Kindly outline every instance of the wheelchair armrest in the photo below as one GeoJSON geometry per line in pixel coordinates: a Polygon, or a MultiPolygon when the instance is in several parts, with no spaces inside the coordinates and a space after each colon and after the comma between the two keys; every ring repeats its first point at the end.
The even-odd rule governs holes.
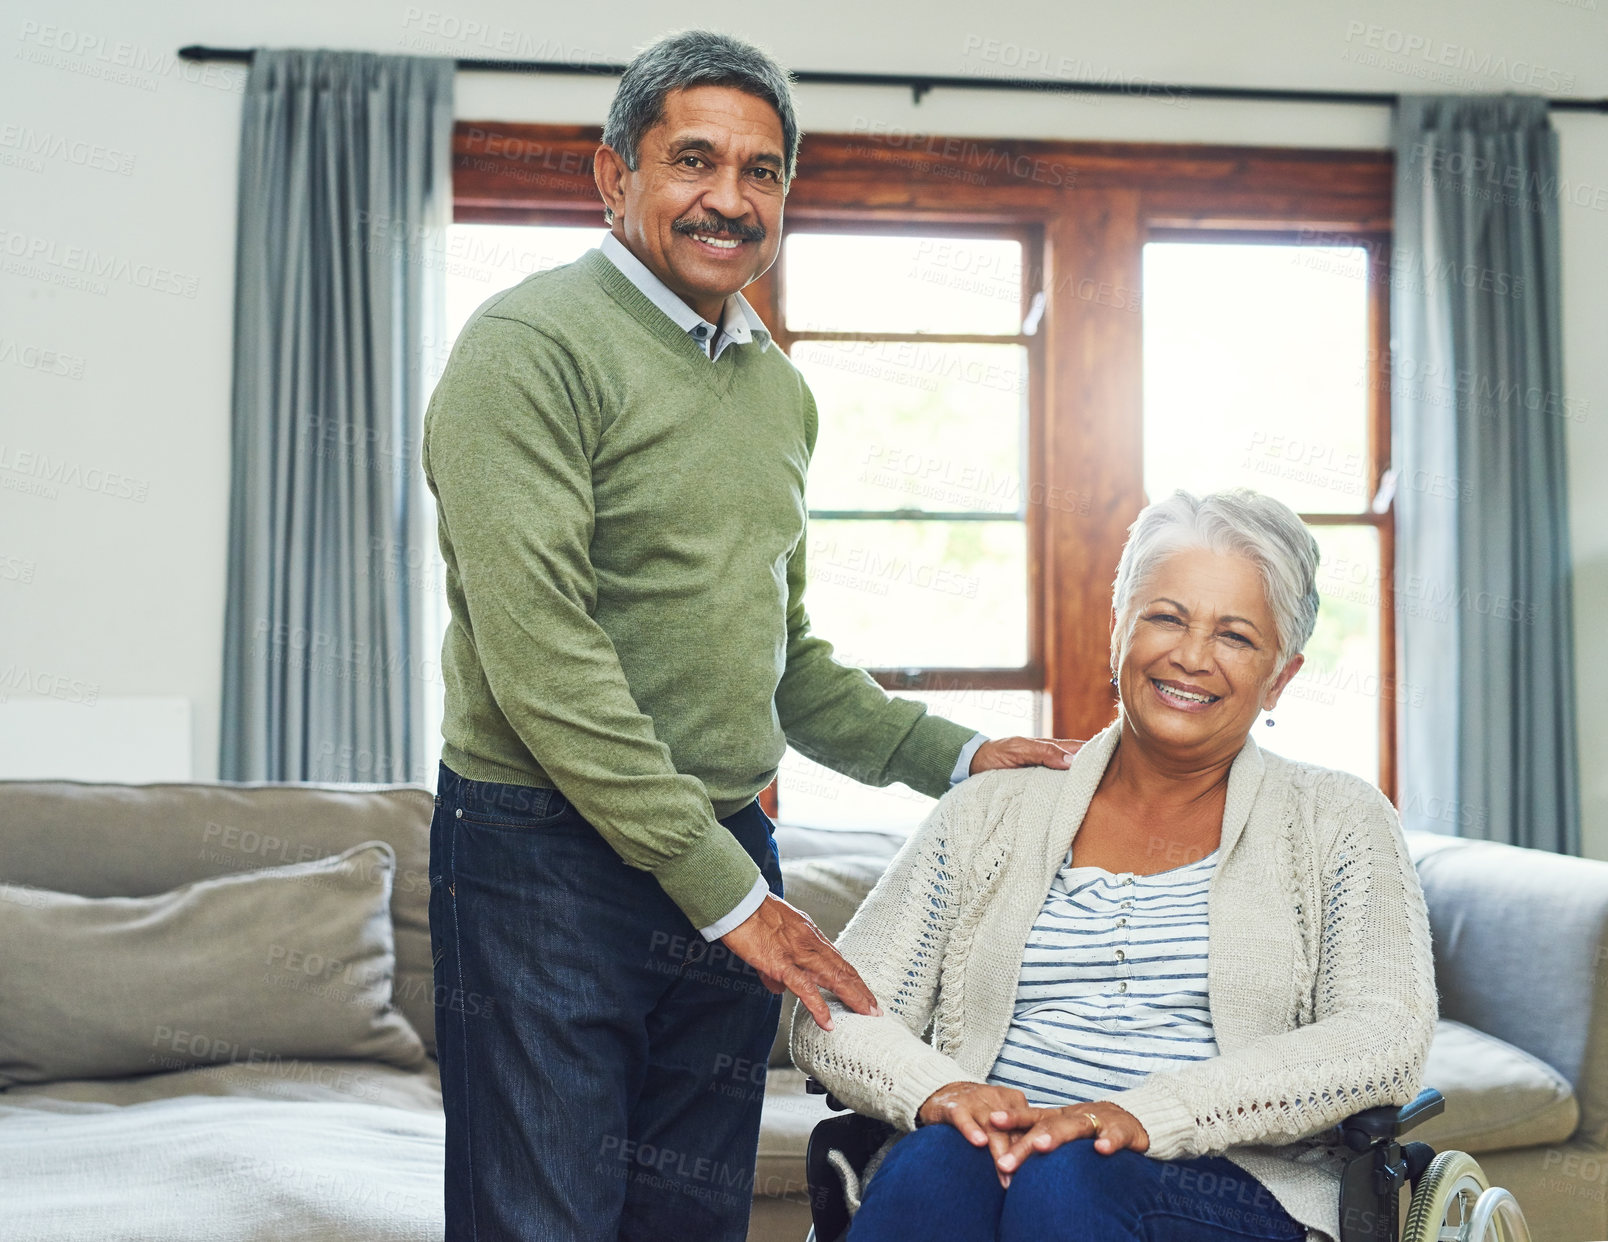
{"type": "MultiPolygon", "coordinates": [[[[841,1170],[834,1167],[832,1156],[838,1154],[858,1180],[873,1156],[894,1132],[892,1126],[867,1116],[850,1112],[820,1121],[811,1132],[806,1153],[806,1175],[814,1236],[817,1242],[840,1242],[847,1233],[851,1218],[841,1170]]],[[[807,1088],[817,1094],[827,1094],[829,1104],[835,1102],[821,1085],[810,1079],[807,1088]]]]}
{"type": "Polygon", "coordinates": [[[1414,1127],[1444,1111],[1446,1101],[1436,1089],[1426,1087],[1408,1104],[1401,1106],[1382,1106],[1362,1111],[1340,1123],[1343,1139],[1349,1148],[1360,1152],[1377,1143],[1392,1140],[1414,1127]]]}
{"type": "Polygon", "coordinates": [[[824,1095],[827,1106],[834,1111],[840,1112],[848,1111],[848,1106],[844,1104],[828,1091],[826,1087],[817,1080],[811,1076],[807,1076],[804,1085],[806,1093],[824,1095]]]}

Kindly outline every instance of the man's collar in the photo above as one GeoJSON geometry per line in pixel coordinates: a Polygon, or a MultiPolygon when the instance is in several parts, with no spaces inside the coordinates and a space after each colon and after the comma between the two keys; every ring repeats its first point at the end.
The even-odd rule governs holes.
{"type": "Polygon", "coordinates": [[[605,233],[599,248],[602,254],[675,324],[703,345],[718,331],[732,344],[759,343],[762,351],[769,348],[772,338],[764,323],[740,292],[727,297],[719,325],[707,321],[667,286],[611,232],[605,233]]]}

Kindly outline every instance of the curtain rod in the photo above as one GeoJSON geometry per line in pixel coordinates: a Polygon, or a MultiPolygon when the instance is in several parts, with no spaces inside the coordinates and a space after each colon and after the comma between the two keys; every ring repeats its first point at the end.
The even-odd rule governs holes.
{"type": "MultiPolygon", "coordinates": [[[[1130,83],[985,76],[888,74],[818,71],[794,71],[792,76],[796,83],[850,86],[895,87],[911,90],[914,103],[935,88],[1119,95],[1157,95],[1165,97],[1378,106],[1394,106],[1401,97],[1395,93],[1159,84],[1139,81],[1130,83]]],[[[455,58],[456,68],[463,71],[564,74],[590,76],[620,76],[627,67],[623,64],[469,58],[455,58]]],[[[252,49],[186,45],[177,52],[183,60],[250,63],[252,49]]],[[[1608,99],[1547,97],[1549,107],[1556,110],[1608,112],[1608,99]]]]}

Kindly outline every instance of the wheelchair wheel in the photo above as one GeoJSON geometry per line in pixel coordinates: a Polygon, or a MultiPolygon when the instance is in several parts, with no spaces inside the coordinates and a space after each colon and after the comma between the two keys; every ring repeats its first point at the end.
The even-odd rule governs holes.
{"type": "Polygon", "coordinates": [[[1478,1236],[1485,1236],[1488,1231],[1496,1231],[1503,1242],[1531,1242],[1531,1236],[1523,1214],[1511,1193],[1501,1188],[1493,1188],[1484,1192],[1476,1203],[1471,1223],[1471,1232],[1478,1236]]]}
{"type": "Polygon", "coordinates": [[[1414,1189],[1402,1242],[1500,1242],[1485,1228],[1477,1238],[1472,1232],[1475,1205],[1490,1186],[1478,1163],[1465,1152],[1447,1151],[1435,1157],[1414,1189]]]}

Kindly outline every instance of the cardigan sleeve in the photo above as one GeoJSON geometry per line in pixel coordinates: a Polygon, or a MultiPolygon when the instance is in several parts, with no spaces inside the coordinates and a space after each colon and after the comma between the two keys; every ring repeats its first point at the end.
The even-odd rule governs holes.
{"type": "Polygon", "coordinates": [[[907,841],[837,941],[838,950],[855,966],[884,1009],[880,1019],[856,1014],[828,995],[834,1030],[823,1031],[802,1007],[795,1004],[790,1046],[794,1062],[855,1111],[881,1119],[907,1131],[917,1127],[916,1115],[924,1101],[941,1086],[972,1078],[961,1066],[922,1039],[937,1002],[941,963],[960,910],[962,881],[970,852],[968,842],[980,828],[994,781],[987,775],[970,779],[947,795],[907,841]]]}
{"type": "Polygon", "coordinates": [[[1335,773],[1315,791],[1318,840],[1327,842],[1320,869],[1322,908],[1312,1022],[1289,1031],[1268,1036],[1214,1058],[1151,1076],[1137,1087],[1110,1097],[1139,1120],[1151,1138],[1148,1154],[1158,1160],[1217,1153],[1238,1145],[1287,1143],[1315,1134],[1364,1108],[1409,1102],[1418,1091],[1437,1012],[1427,910],[1393,807],[1374,789],[1335,773]]]}

